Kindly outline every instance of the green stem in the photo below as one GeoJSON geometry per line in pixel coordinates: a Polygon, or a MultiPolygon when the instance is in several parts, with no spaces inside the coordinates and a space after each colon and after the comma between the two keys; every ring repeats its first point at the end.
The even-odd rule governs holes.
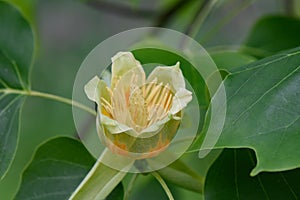
{"type": "Polygon", "coordinates": [[[64,103],[70,105],[74,106],[83,110],[93,115],[96,115],[96,112],[92,109],[80,103],[70,99],[55,95],[47,93],[40,92],[38,91],[26,90],[22,90],[7,88],[5,89],[0,89],[0,93],[9,94],[18,94],[23,95],[40,97],[53,100],[64,103]]]}
{"type": "Polygon", "coordinates": [[[169,199],[170,200],[174,200],[174,197],[173,197],[171,192],[167,185],[161,176],[156,172],[154,172],[150,173],[154,176],[161,185],[162,187],[165,191],[169,199]]]}
{"type": "Polygon", "coordinates": [[[242,4],[230,12],[228,12],[228,15],[224,16],[219,22],[208,31],[207,32],[201,39],[201,43],[204,43],[209,41],[221,28],[229,22],[241,12],[245,9],[247,8],[257,0],[249,0],[242,3],[242,4]]]}
{"type": "Polygon", "coordinates": [[[127,188],[126,193],[125,191],[124,196],[123,200],[128,200],[130,194],[134,184],[138,176],[138,174],[136,173],[134,174],[132,175],[134,176],[132,176],[127,188]]]}
{"type": "MultiPolygon", "coordinates": [[[[191,38],[195,38],[198,32],[205,20],[208,16],[217,3],[217,0],[205,0],[199,6],[199,7],[194,16],[191,23],[190,24],[187,28],[185,32],[185,34],[191,37],[191,38]]],[[[189,41],[184,38],[179,46],[183,49],[188,45],[187,42],[189,41]]]]}
{"type": "Polygon", "coordinates": [[[201,7],[200,5],[200,10],[197,12],[193,22],[192,22],[190,26],[186,32],[186,34],[193,38],[195,38],[195,37],[200,29],[205,20],[213,9],[218,2],[217,0],[208,0],[208,2],[203,5],[205,7],[201,7]]]}

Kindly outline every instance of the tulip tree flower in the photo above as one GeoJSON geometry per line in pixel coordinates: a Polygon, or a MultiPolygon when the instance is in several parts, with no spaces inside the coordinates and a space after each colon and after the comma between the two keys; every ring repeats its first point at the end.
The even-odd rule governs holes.
{"type": "Polygon", "coordinates": [[[135,59],[132,53],[128,52],[119,52],[112,58],[111,79],[110,83],[107,83],[96,76],[89,81],[85,86],[85,91],[89,99],[97,103],[98,107],[97,116],[97,130],[103,143],[113,152],[121,155],[139,159],[149,158],[157,155],[161,152],[166,149],[175,135],[179,126],[183,113],[182,111],[192,99],[192,93],[185,88],[185,81],[178,62],[173,66],[158,66],[151,72],[147,79],[144,71],[139,61],[135,59]]]}

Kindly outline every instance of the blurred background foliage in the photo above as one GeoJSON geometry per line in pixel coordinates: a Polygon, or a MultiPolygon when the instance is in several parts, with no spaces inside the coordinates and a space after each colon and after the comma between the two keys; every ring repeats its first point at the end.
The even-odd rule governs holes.
{"type": "MultiPolygon", "coordinates": [[[[214,3],[204,21],[197,21],[199,15],[205,15],[202,11],[204,0],[155,0],[151,1],[143,0],[28,0],[11,0],[22,12],[32,25],[36,36],[36,61],[31,75],[33,89],[40,91],[44,91],[66,97],[71,98],[74,80],[81,63],[88,53],[99,43],[109,37],[122,31],[138,27],[151,26],[160,26],[170,28],[191,35],[209,51],[225,48],[236,49],[246,40],[251,28],[262,16],[273,15],[300,16],[300,1],[284,0],[266,0],[262,1],[248,0],[231,0],[209,1],[214,3]]],[[[0,199],[12,199],[19,185],[22,172],[32,157],[37,146],[44,141],[55,136],[71,136],[76,137],[76,131],[73,120],[71,107],[63,104],[43,99],[30,97],[23,108],[20,139],[16,157],[9,172],[0,183],[0,199]]],[[[131,199],[157,199],[167,198],[164,192],[157,182],[150,176],[139,176],[132,193],[131,199]]],[[[170,187],[173,193],[181,199],[200,198],[199,194],[174,187],[170,187]]],[[[200,172],[205,174],[207,169],[195,154],[185,154],[185,159],[194,160],[191,165],[203,168],[200,172]]],[[[214,156],[204,161],[210,163],[214,160],[214,156]]]]}

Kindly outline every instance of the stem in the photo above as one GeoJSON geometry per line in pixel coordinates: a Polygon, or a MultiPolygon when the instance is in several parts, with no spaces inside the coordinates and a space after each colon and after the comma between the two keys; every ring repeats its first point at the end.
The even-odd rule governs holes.
{"type": "MultiPolygon", "coordinates": [[[[195,38],[199,30],[203,24],[205,20],[208,16],[217,3],[217,0],[206,0],[201,3],[192,20],[192,21],[185,31],[185,34],[191,37],[191,38],[195,38]]],[[[188,44],[186,39],[183,39],[180,45],[180,46],[183,50],[188,44]]]]}
{"type": "Polygon", "coordinates": [[[9,94],[17,94],[30,96],[43,97],[41,98],[49,99],[64,103],[70,105],[74,106],[83,110],[93,115],[96,115],[96,112],[92,109],[80,103],[70,99],[55,95],[47,93],[40,92],[38,91],[26,90],[22,90],[6,88],[7,89],[2,89],[1,88],[0,93],[9,94]]]}
{"type": "Polygon", "coordinates": [[[170,200],[174,200],[174,197],[173,197],[171,192],[167,185],[161,176],[156,172],[153,172],[151,173],[161,185],[162,187],[165,191],[169,199],[170,200]]]}
{"type": "Polygon", "coordinates": [[[188,35],[193,38],[196,36],[203,23],[210,13],[211,11],[215,6],[218,1],[216,0],[205,0],[200,6],[190,26],[187,28],[186,33],[188,35]]]}
{"type": "Polygon", "coordinates": [[[123,200],[127,200],[128,199],[131,192],[134,184],[138,176],[138,175],[136,172],[132,177],[128,185],[128,187],[125,193],[124,192],[124,196],[123,200]]]}
{"type": "Polygon", "coordinates": [[[228,23],[241,12],[245,9],[247,8],[257,0],[249,0],[242,3],[242,4],[233,10],[229,12],[228,11],[228,15],[224,16],[222,20],[221,20],[214,26],[208,31],[207,32],[201,39],[201,41],[202,43],[207,42],[223,27],[228,23]]]}

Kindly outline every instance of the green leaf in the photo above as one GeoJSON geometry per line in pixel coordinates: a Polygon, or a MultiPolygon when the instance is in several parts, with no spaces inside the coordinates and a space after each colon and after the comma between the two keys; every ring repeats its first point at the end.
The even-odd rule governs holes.
{"type": "Polygon", "coordinates": [[[246,46],[262,50],[269,54],[273,54],[280,51],[293,48],[300,46],[300,20],[295,18],[284,16],[269,16],[261,19],[255,24],[252,30],[245,43],[246,46]]]}
{"type": "Polygon", "coordinates": [[[97,161],[89,173],[85,178],[80,184],[70,198],[70,200],[80,200],[84,199],[86,200],[105,199],[122,180],[125,176],[128,170],[133,166],[134,160],[121,156],[114,154],[107,149],[103,151],[101,157],[97,161]],[[118,163],[120,168],[122,171],[117,170],[109,167],[101,163],[104,159],[107,162],[118,163]]]}
{"type": "Polygon", "coordinates": [[[23,173],[21,185],[15,198],[16,200],[31,199],[47,199],[51,200],[53,199],[60,200],[67,199],[76,188],[76,187],[83,179],[95,162],[95,160],[84,147],[82,143],[77,140],[65,137],[60,137],[51,140],[41,145],[38,149],[32,161],[23,173]]]}
{"type": "Polygon", "coordinates": [[[255,157],[253,151],[246,149],[226,149],[211,167],[207,175],[204,191],[205,199],[209,200],[228,199],[232,200],[233,199],[300,199],[300,186],[299,182],[300,178],[300,169],[291,170],[291,171],[272,173],[262,173],[254,177],[250,177],[249,173],[255,164],[255,157]]]}
{"type": "MultiPolygon", "coordinates": [[[[16,200],[31,199],[44,199],[42,200],[50,199],[61,200],[68,199],[76,188],[86,175],[95,163],[95,158],[91,155],[80,141],[66,137],[60,137],[48,141],[39,147],[32,161],[24,172],[23,175],[21,185],[15,198],[16,200]]],[[[123,199],[124,190],[123,186],[120,182],[112,192],[112,189],[107,191],[108,195],[107,200],[112,200],[123,199]]],[[[102,174],[106,174],[110,170],[105,170],[105,165],[103,168],[102,174]]],[[[101,181],[94,186],[102,188],[101,181]]]]}
{"type": "Polygon", "coordinates": [[[29,71],[33,54],[33,36],[32,31],[28,23],[16,9],[7,3],[0,1],[0,138],[1,136],[0,145],[0,178],[3,178],[11,163],[14,157],[18,141],[19,123],[20,114],[21,110],[21,106],[25,98],[21,95],[12,94],[14,89],[25,90],[29,89],[29,80],[28,82],[29,71]]]}
{"type": "MultiPolygon", "coordinates": [[[[216,91],[219,87],[219,83],[215,83],[217,82],[214,80],[218,80],[218,76],[220,76],[221,74],[222,79],[226,79],[225,78],[231,71],[240,66],[248,64],[257,60],[253,57],[247,54],[241,52],[235,51],[224,50],[222,51],[215,51],[210,53],[210,55],[219,69],[219,71],[212,74],[207,80],[207,84],[210,85],[211,91],[214,95],[214,91],[216,91]]],[[[207,89],[207,95],[209,95],[209,91],[207,89]]]]}
{"type": "MultiPolygon", "coordinates": [[[[227,147],[234,148],[247,147],[255,150],[257,158],[257,164],[251,175],[254,175],[262,171],[278,171],[292,169],[300,167],[300,151],[299,147],[300,135],[300,64],[300,47],[250,64],[239,68],[231,73],[225,80],[225,84],[227,99],[227,114],[222,133],[214,148],[222,148],[227,147]]],[[[207,149],[212,147],[203,147],[207,149]]],[[[201,137],[198,142],[202,139],[201,137]]]]}
{"type": "Polygon", "coordinates": [[[124,188],[122,183],[119,183],[115,188],[108,196],[106,199],[107,200],[123,200],[124,196],[124,188]]]}
{"type": "Polygon", "coordinates": [[[35,14],[35,9],[37,2],[36,0],[25,0],[27,1],[19,0],[5,0],[3,1],[9,2],[19,8],[26,18],[32,24],[36,22],[35,18],[36,12],[35,14]]]}
{"type": "Polygon", "coordinates": [[[219,69],[221,70],[225,70],[228,72],[235,68],[243,65],[248,64],[256,60],[255,58],[251,56],[241,52],[235,51],[223,50],[225,51],[219,51],[211,52],[210,55],[219,69]]]}
{"type": "Polygon", "coordinates": [[[204,180],[201,176],[191,169],[183,162],[179,159],[168,166],[164,168],[157,171],[165,180],[179,186],[184,188],[190,190],[200,193],[202,193],[203,186],[204,182],[204,180]]]}

